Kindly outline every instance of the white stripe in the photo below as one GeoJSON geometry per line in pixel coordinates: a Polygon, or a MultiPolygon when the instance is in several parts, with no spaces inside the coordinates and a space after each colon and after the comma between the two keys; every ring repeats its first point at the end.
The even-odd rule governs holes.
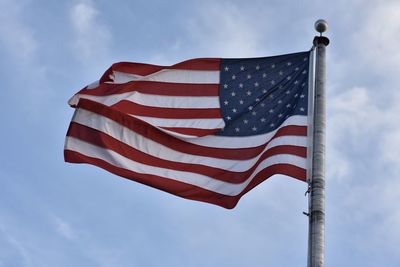
{"type": "Polygon", "coordinates": [[[88,89],[94,89],[98,87],[99,87],[100,83],[100,81],[98,80],[96,81],[95,81],[90,84],[85,88],[88,89]]]}
{"type": "Polygon", "coordinates": [[[152,125],[155,125],[161,127],[181,127],[188,128],[209,129],[218,129],[222,128],[225,124],[223,120],[224,119],[219,118],[215,119],[176,119],[158,118],[142,116],[132,115],[132,117],[138,118],[138,119],[146,122],[152,125]]]}
{"type": "Polygon", "coordinates": [[[184,70],[164,69],[149,75],[145,76],[115,71],[114,70],[111,77],[115,83],[125,83],[131,81],[151,81],[160,82],[181,83],[204,84],[219,84],[220,80],[220,71],[184,70]]]}
{"type": "Polygon", "coordinates": [[[252,136],[247,136],[243,137],[241,136],[237,137],[233,136],[218,136],[212,135],[201,137],[194,139],[181,139],[190,143],[208,147],[225,148],[241,148],[254,147],[259,146],[263,144],[268,140],[282,127],[291,125],[300,126],[307,126],[307,116],[295,115],[297,116],[292,116],[285,120],[281,126],[277,129],[271,132],[263,134],[252,136]]]}
{"type": "Polygon", "coordinates": [[[169,179],[182,182],[196,186],[221,194],[231,196],[235,196],[241,193],[252,180],[257,173],[270,166],[277,164],[290,164],[304,169],[306,165],[306,160],[300,157],[289,155],[277,155],[268,158],[262,162],[245,182],[238,184],[234,184],[217,180],[204,175],[183,171],[179,171],[157,167],[147,165],[133,161],[113,151],[99,147],[71,137],[67,137],[66,142],[66,149],[80,153],[86,156],[101,159],[117,167],[144,174],[160,176],[169,179]]]}
{"type": "Polygon", "coordinates": [[[190,96],[170,96],[158,95],[146,94],[135,91],[131,92],[104,96],[98,96],[81,94],[77,94],[73,96],[69,102],[70,105],[77,105],[80,98],[88,99],[109,106],[113,105],[123,100],[130,101],[139,104],[152,107],[179,108],[220,108],[219,97],[217,96],[202,96],[198,97],[190,96]]]}
{"type": "Polygon", "coordinates": [[[177,132],[172,131],[165,129],[157,127],[160,131],[162,131],[171,136],[178,138],[189,139],[194,138],[198,138],[198,136],[196,135],[192,135],[184,134],[177,132]]]}
{"type": "MultiPolygon", "coordinates": [[[[189,154],[173,150],[157,142],[140,135],[108,118],[102,116],[82,109],[78,109],[72,121],[100,131],[146,154],[162,159],[166,159],[171,161],[194,164],[198,164],[235,172],[244,172],[251,168],[257,161],[261,157],[262,153],[252,159],[246,160],[232,160],[215,158],[211,155],[208,157],[189,154]]],[[[291,145],[305,147],[307,144],[307,138],[299,136],[284,136],[273,139],[262,152],[266,151],[272,147],[283,145],[291,145]]],[[[270,140],[264,140],[265,143],[270,140]]]]}

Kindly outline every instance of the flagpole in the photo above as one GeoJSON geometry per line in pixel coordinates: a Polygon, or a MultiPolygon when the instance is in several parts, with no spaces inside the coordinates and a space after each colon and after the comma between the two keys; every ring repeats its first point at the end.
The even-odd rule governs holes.
{"type": "Polygon", "coordinates": [[[326,64],[326,47],[329,43],[329,39],[321,34],[326,31],[328,26],[326,21],[322,20],[318,20],[315,24],[315,28],[320,34],[320,36],[316,36],[313,41],[316,55],[315,68],[315,87],[313,123],[313,140],[312,163],[312,171],[311,178],[309,182],[309,212],[308,255],[308,267],[324,267],[324,250],[325,246],[324,242],[325,216],[325,116],[325,112],[326,64]]]}

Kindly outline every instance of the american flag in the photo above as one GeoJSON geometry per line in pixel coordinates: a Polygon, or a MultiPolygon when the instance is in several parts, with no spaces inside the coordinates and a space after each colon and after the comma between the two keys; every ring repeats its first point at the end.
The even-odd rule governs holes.
{"type": "Polygon", "coordinates": [[[67,162],[92,164],[118,175],[185,198],[211,203],[227,208],[234,208],[242,196],[257,185],[273,175],[281,174],[305,181],[308,161],[307,154],[308,139],[307,134],[309,122],[308,110],[310,51],[271,57],[235,59],[206,58],[189,60],[170,66],[161,66],[139,63],[120,62],[112,65],[98,81],[84,88],[72,97],[68,103],[76,109],[66,136],[64,155],[67,162]]]}

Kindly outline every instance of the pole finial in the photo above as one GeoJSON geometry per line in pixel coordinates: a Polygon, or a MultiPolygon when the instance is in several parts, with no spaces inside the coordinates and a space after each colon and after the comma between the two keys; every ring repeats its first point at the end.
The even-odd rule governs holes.
{"type": "Polygon", "coordinates": [[[328,25],[327,21],[323,20],[324,19],[320,19],[316,21],[314,25],[316,31],[320,33],[321,37],[323,32],[327,31],[328,27],[328,25]]]}

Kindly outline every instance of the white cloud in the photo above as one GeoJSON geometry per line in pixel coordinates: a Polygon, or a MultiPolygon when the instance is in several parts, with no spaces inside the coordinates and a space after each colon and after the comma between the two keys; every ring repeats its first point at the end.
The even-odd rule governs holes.
{"type": "Polygon", "coordinates": [[[360,31],[354,35],[354,43],[356,43],[359,51],[362,55],[362,58],[366,58],[369,64],[377,68],[384,74],[393,74],[397,73],[400,66],[400,54],[398,51],[398,47],[400,43],[400,22],[399,18],[400,10],[400,1],[380,1],[382,2],[376,3],[366,10],[366,14],[365,19],[359,22],[360,25],[363,25],[360,31]]]}
{"type": "Polygon", "coordinates": [[[326,169],[327,173],[326,175],[330,181],[330,179],[335,179],[343,182],[347,179],[349,178],[349,177],[351,166],[350,160],[339,151],[341,150],[336,149],[334,143],[328,141],[327,146],[327,167],[326,169]]]}
{"type": "Polygon", "coordinates": [[[0,41],[0,56],[5,55],[2,59],[2,73],[6,79],[5,83],[1,90],[2,100],[7,99],[8,104],[13,105],[24,111],[25,117],[32,121],[38,119],[42,114],[45,101],[48,101],[52,95],[52,92],[48,85],[48,78],[49,70],[46,65],[46,57],[43,48],[44,47],[38,36],[41,36],[40,29],[35,22],[37,21],[32,22],[33,12],[32,1],[26,0],[15,1],[7,0],[0,0],[0,41]]]}
{"type": "MultiPolygon", "coordinates": [[[[397,104],[400,100],[400,94],[391,94],[392,101],[383,106],[377,101],[375,94],[380,89],[361,87],[353,87],[335,96],[331,97],[328,102],[327,135],[327,177],[343,183],[355,182],[359,177],[360,173],[366,174],[364,170],[369,169],[369,175],[380,175],[380,180],[374,181],[374,185],[377,181],[384,183],[392,180],[388,171],[400,174],[400,126],[397,122],[397,117],[400,112],[400,108],[397,104]],[[374,173],[380,170],[387,170],[381,174],[374,173]]],[[[384,190],[383,187],[378,189],[379,191],[384,190]]],[[[371,179],[371,177],[367,177],[364,179],[371,179]]]]}
{"type": "Polygon", "coordinates": [[[76,232],[72,227],[70,224],[58,217],[54,217],[53,219],[57,232],[62,236],[69,240],[73,240],[77,238],[77,236],[76,232]]]}
{"type": "Polygon", "coordinates": [[[0,10],[3,10],[0,13],[0,44],[2,44],[8,52],[21,61],[29,61],[34,56],[39,44],[34,35],[34,30],[21,20],[22,19],[27,8],[23,2],[19,1],[15,2],[6,0],[4,1],[0,1],[0,10]]]}
{"type": "Polygon", "coordinates": [[[192,39],[195,45],[199,50],[203,50],[205,54],[217,55],[221,57],[247,57],[260,55],[264,51],[260,46],[261,39],[259,33],[265,31],[267,27],[263,26],[263,31],[260,30],[260,25],[243,12],[242,8],[232,3],[224,2],[209,2],[207,1],[198,7],[199,11],[196,16],[188,21],[187,26],[188,37],[192,39]]]}
{"type": "Polygon", "coordinates": [[[400,93],[396,92],[392,97],[392,102],[388,104],[390,107],[384,116],[385,127],[382,131],[382,135],[381,150],[380,152],[387,164],[387,167],[392,170],[396,170],[398,176],[400,173],[400,126],[398,122],[398,116],[400,113],[400,105],[398,104],[400,101],[400,93]]]}
{"type": "MultiPolygon", "coordinates": [[[[384,133],[383,141],[381,149],[382,149],[382,155],[384,155],[385,160],[387,160],[390,164],[394,164],[392,168],[400,168],[400,127],[398,126],[394,126],[394,128],[389,130],[385,135],[384,133]]],[[[391,123],[396,124],[396,120],[391,123]]]]}
{"type": "Polygon", "coordinates": [[[379,88],[375,88],[371,87],[354,87],[347,90],[342,93],[332,97],[328,103],[328,128],[327,149],[328,185],[336,188],[329,191],[342,201],[333,203],[330,208],[341,214],[340,223],[347,229],[352,229],[351,225],[363,225],[368,228],[369,234],[367,242],[366,237],[357,233],[353,233],[352,241],[363,245],[358,248],[365,253],[373,253],[378,245],[387,251],[394,251],[393,247],[397,247],[400,243],[400,232],[397,227],[400,223],[400,214],[396,205],[400,200],[400,183],[398,179],[400,172],[400,127],[397,122],[400,111],[399,100],[400,102],[400,93],[390,93],[391,100],[383,106],[377,100],[376,92],[380,92],[379,88]],[[343,211],[352,211],[343,214],[343,211]]]}
{"type": "MultiPolygon", "coordinates": [[[[8,232],[4,226],[0,224],[0,236],[3,236],[11,247],[14,248],[20,258],[21,262],[23,265],[21,266],[27,267],[34,266],[32,258],[28,250],[24,245],[24,243],[19,241],[15,237],[8,233],[8,232]]],[[[14,262],[19,262],[19,260],[15,259],[14,258],[14,262]]]]}
{"type": "Polygon", "coordinates": [[[328,102],[332,109],[329,113],[333,116],[330,118],[332,127],[335,129],[335,137],[338,133],[349,137],[349,136],[358,138],[360,135],[364,135],[365,130],[373,131],[378,129],[375,127],[379,126],[381,120],[382,112],[374,103],[369,90],[363,87],[354,87],[335,97],[328,102]]]}
{"type": "Polygon", "coordinates": [[[378,145],[375,139],[380,134],[379,130],[384,122],[382,120],[383,112],[374,102],[369,90],[363,87],[353,87],[346,91],[329,99],[328,104],[327,133],[328,177],[340,180],[350,178],[349,174],[353,168],[350,164],[356,160],[355,155],[361,156],[365,149],[368,148],[373,151],[378,145]]]}
{"type": "Polygon", "coordinates": [[[382,204],[381,214],[382,222],[380,226],[380,233],[386,240],[390,241],[391,245],[397,248],[400,244],[400,227],[399,229],[400,222],[400,211],[398,207],[398,203],[400,202],[400,181],[398,178],[399,172],[383,185],[380,193],[379,199],[382,204]],[[390,231],[387,230],[390,229],[390,231]]]}
{"type": "MultiPolygon", "coordinates": [[[[328,55],[337,53],[335,57],[329,64],[331,68],[329,77],[333,78],[329,87],[331,94],[328,99],[328,151],[327,155],[329,159],[328,169],[331,177],[335,179],[341,177],[345,180],[350,178],[360,168],[354,166],[357,162],[366,169],[381,168],[385,170],[380,179],[389,179],[388,171],[400,173],[400,127],[397,122],[400,109],[399,105],[400,97],[398,90],[397,73],[400,68],[400,54],[397,50],[400,43],[400,21],[398,17],[400,13],[400,1],[386,0],[388,1],[361,1],[355,2],[360,13],[345,17],[350,30],[346,44],[338,54],[335,39],[328,48],[328,55]],[[348,85],[348,83],[356,84],[354,86],[348,85]]],[[[347,6],[347,1],[342,3],[347,6]]],[[[336,25],[332,23],[332,28],[336,25]]]]}
{"type": "Polygon", "coordinates": [[[111,35],[107,27],[102,24],[98,19],[99,13],[92,1],[86,0],[81,0],[72,7],[70,14],[70,18],[75,34],[75,41],[74,45],[76,57],[84,62],[91,61],[98,62],[98,61],[107,57],[109,47],[111,39],[111,35]]]}

